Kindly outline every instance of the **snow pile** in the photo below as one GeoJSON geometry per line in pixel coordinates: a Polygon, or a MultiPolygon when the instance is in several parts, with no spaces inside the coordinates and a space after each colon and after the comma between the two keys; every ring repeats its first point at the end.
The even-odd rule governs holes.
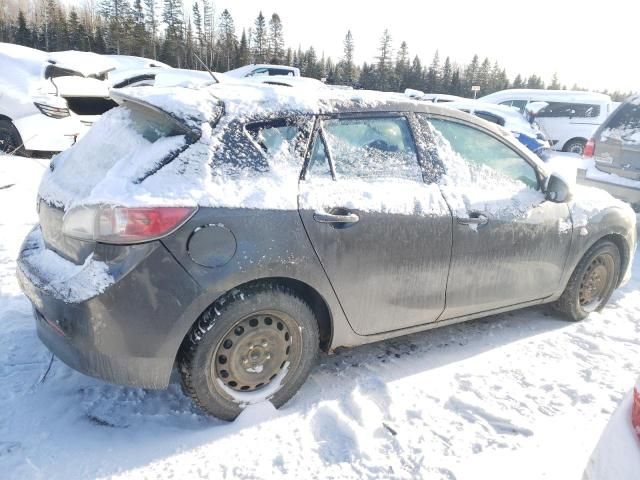
{"type": "Polygon", "coordinates": [[[19,264],[20,271],[35,285],[47,293],[68,303],[75,303],[83,301],[95,296],[102,292],[114,282],[113,277],[109,274],[107,265],[102,262],[94,261],[91,254],[82,265],[77,265],[64,259],[52,251],[46,248],[39,228],[35,228],[25,239],[25,252],[21,260],[24,264],[25,269],[19,264]]]}

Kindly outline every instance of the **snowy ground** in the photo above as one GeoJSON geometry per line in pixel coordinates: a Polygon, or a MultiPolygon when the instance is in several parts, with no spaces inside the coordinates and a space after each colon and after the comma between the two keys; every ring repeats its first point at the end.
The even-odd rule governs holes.
{"type": "Polygon", "coordinates": [[[11,479],[65,479],[106,477],[129,478],[331,478],[526,479],[579,479],[612,413],[640,373],[640,256],[636,256],[633,280],[623,289],[616,292],[608,308],[583,323],[568,324],[544,308],[533,308],[422,333],[323,357],[298,395],[278,412],[262,404],[246,411],[231,425],[200,415],[175,383],[162,392],[114,386],[80,375],[56,360],[45,380],[40,382],[51,357],[36,337],[28,301],[20,292],[14,276],[16,253],[22,239],[35,221],[35,190],[46,161],[0,157],[0,465],[0,477],[11,479]]]}

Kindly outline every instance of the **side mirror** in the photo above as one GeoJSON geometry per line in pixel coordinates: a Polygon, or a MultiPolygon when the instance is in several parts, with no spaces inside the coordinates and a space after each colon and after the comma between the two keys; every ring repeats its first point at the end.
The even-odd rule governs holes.
{"type": "Polygon", "coordinates": [[[559,203],[565,203],[572,199],[572,193],[570,185],[562,177],[555,173],[552,173],[547,180],[545,192],[545,199],[552,202],[559,203]]]}

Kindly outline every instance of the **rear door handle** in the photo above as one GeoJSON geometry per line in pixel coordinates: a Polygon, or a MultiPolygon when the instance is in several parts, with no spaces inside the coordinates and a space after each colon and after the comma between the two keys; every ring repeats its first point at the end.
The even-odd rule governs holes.
{"type": "Polygon", "coordinates": [[[359,222],[359,217],[356,213],[338,214],[334,214],[324,212],[320,213],[314,213],[313,216],[314,220],[319,223],[332,224],[342,223],[343,224],[353,224],[359,222]]]}
{"type": "Polygon", "coordinates": [[[457,223],[464,225],[484,225],[488,223],[489,219],[485,214],[478,212],[471,212],[469,217],[457,217],[457,223]]]}

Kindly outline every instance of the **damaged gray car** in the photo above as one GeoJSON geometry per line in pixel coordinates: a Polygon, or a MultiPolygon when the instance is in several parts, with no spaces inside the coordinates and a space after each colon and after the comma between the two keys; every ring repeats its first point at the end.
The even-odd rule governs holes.
{"type": "Polygon", "coordinates": [[[215,85],[203,89],[138,87],[113,94],[120,106],[106,113],[78,144],[54,158],[40,185],[38,204],[40,222],[26,238],[18,262],[19,283],[32,303],[39,337],[56,356],[74,369],[113,383],[166,389],[174,366],[180,371],[184,391],[205,411],[231,421],[248,404],[268,400],[279,408],[303,385],[320,351],[328,352],[527,306],[551,303],[569,320],[580,320],[604,307],[615,289],[628,279],[636,242],[634,211],[602,191],[571,186],[501,128],[465,113],[373,92],[335,91],[273,86],[215,85]]]}

